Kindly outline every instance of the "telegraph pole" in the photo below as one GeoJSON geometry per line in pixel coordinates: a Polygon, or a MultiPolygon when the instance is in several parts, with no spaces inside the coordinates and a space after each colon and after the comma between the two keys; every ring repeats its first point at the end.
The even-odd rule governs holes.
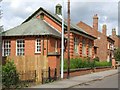
{"type": "Polygon", "coordinates": [[[62,11],[62,40],[61,43],[62,41],[61,46],[61,79],[63,79],[63,73],[64,69],[63,71],[64,63],[64,0],[61,2],[63,3],[62,6],[63,4],[62,11]]]}
{"type": "Polygon", "coordinates": [[[68,0],[68,25],[67,30],[68,34],[67,32],[68,36],[68,40],[67,38],[68,42],[67,40],[68,52],[68,60],[67,65],[68,63],[67,72],[67,78],[71,77],[70,76],[70,50],[69,52],[70,48],[70,0],[68,0]]]}
{"type": "MultiPolygon", "coordinates": [[[[0,57],[1,61],[0,59],[0,65],[2,65],[2,35],[3,29],[3,25],[1,25],[2,23],[0,25],[0,57]]],[[[0,8],[0,21],[2,18],[2,14],[1,5],[0,8]]],[[[2,1],[3,0],[0,0],[0,5],[2,1]]],[[[0,69],[1,71],[1,67],[0,69]]],[[[0,89],[2,89],[1,87],[0,89]]],[[[0,74],[1,74],[1,73],[0,72],[0,74]]],[[[1,84],[0,83],[0,85],[1,85],[1,84]]]]}

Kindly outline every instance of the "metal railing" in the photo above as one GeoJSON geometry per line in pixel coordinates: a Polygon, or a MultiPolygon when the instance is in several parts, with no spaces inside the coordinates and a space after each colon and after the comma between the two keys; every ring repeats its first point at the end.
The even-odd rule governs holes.
{"type": "Polygon", "coordinates": [[[42,70],[42,84],[52,82],[57,80],[57,69],[56,68],[54,69],[50,69],[50,68],[49,66],[48,70],[42,70]]]}

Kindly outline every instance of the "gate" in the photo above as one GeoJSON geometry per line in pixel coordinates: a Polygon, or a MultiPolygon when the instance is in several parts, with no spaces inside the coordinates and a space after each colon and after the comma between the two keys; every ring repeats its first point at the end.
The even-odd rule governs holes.
{"type": "Polygon", "coordinates": [[[48,70],[44,70],[43,68],[42,73],[42,84],[52,82],[57,80],[57,69],[56,68],[54,69],[50,69],[50,68],[49,66],[48,70]]]}

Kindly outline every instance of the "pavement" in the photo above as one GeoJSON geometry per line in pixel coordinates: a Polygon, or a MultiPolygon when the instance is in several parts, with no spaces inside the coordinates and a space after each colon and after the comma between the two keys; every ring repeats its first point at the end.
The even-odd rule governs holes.
{"type": "Polygon", "coordinates": [[[113,69],[109,70],[100,72],[97,72],[93,73],[80,76],[72,77],[68,79],[65,79],[57,81],[50,83],[39,85],[37,85],[30,88],[71,88],[77,85],[91,81],[102,79],[109,76],[114,75],[119,73],[117,72],[120,72],[118,69],[113,69]]]}

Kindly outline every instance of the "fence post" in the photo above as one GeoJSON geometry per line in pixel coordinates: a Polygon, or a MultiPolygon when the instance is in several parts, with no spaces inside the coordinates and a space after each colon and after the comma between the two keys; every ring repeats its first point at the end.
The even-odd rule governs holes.
{"type": "Polygon", "coordinates": [[[44,71],[42,69],[42,84],[44,84],[44,80],[43,73],[44,71]]]}
{"type": "Polygon", "coordinates": [[[49,66],[48,73],[48,78],[50,83],[51,79],[51,75],[49,74],[51,74],[50,70],[51,71],[49,66]]]}
{"type": "Polygon", "coordinates": [[[55,80],[57,80],[57,69],[55,67],[54,79],[55,80]]]}
{"type": "Polygon", "coordinates": [[[37,78],[36,69],[35,71],[35,83],[36,81],[36,76],[37,78]]]}

